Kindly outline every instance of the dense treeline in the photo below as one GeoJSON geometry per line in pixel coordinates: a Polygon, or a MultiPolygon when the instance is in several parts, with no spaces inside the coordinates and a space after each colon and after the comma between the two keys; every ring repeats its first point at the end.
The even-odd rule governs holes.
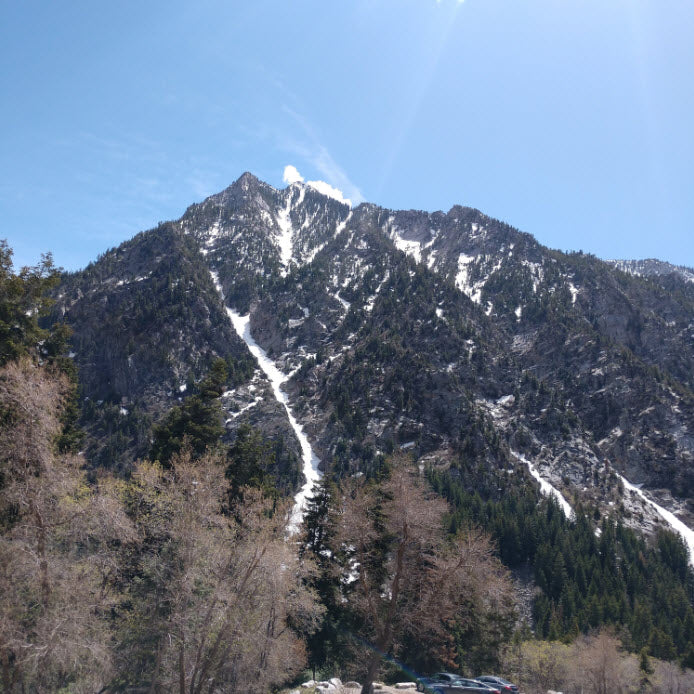
{"type": "Polygon", "coordinates": [[[556,503],[549,499],[538,501],[536,492],[528,485],[503,486],[503,495],[497,490],[503,482],[497,479],[472,490],[459,471],[443,472],[431,470],[429,477],[435,489],[448,499],[454,509],[449,518],[449,531],[453,534],[470,524],[478,524],[490,532],[497,542],[500,556],[508,567],[530,565],[541,592],[534,604],[534,623],[537,636],[550,639],[572,639],[597,627],[610,624],[626,628],[628,635],[627,646],[637,652],[645,648],[654,656],[667,660],[679,658],[690,667],[694,663],[694,577],[688,563],[687,549],[680,537],[666,530],[659,530],[652,544],[613,518],[602,519],[597,530],[588,510],[577,508],[575,519],[568,521],[556,503]]]}

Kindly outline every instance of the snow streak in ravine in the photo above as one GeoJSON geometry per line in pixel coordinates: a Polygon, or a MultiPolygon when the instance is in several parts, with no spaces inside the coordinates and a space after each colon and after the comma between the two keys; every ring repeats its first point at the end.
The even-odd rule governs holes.
{"type": "Polygon", "coordinates": [[[523,455],[511,450],[511,454],[518,460],[528,466],[530,473],[538,482],[543,495],[553,497],[561,507],[567,519],[573,518],[573,510],[568,502],[558,489],[557,489],[541,476],[539,472],[531,462],[523,455]]]}
{"type": "Polygon", "coordinates": [[[675,532],[679,533],[688,548],[690,564],[694,565],[694,531],[686,525],[671,512],[661,506],[651,499],[638,487],[630,482],[624,477],[618,474],[619,477],[627,490],[637,494],[641,499],[654,508],[657,512],[675,532]]]}
{"type": "MultiPolygon", "coordinates": [[[[288,526],[288,532],[292,534],[296,533],[302,520],[307,500],[312,494],[312,488],[321,476],[318,466],[320,461],[313,451],[301,425],[294,416],[289,405],[288,398],[282,389],[284,382],[288,380],[289,376],[281,372],[274,363],[252,337],[250,330],[250,315],[243,316],[225,305],[227,313],[236,332],[246,344],[270,382],[276,399],[284,406],[291,426],[295,433],[300,444],[302,452],[303,472],[306,481],[294,498],[294,504],[288,526]]],[[[211,272],[213,282],[223,299],[224,295],[216,272],[211,272]]]]}

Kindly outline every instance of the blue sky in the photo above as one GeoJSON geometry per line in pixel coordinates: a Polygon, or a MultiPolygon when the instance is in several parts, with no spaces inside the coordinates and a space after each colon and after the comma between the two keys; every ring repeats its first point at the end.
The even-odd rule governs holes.
{"type": "Polygon", "coordinates": [[[294,164],[305,178],[326,180],[355,201],[363,199],[393,208],[448,209],[455,203],[469,205],[531,233],[549,247],[589,251],[601,257],[656,257],[694,267],[694,4],[689,0],[321,0],[74,1],[0,2],[0,233],[15,250],[16,265],[35,263],[43,251],[52,251],[58,264],[74,270],[141,230],[180,216],[188,205],[227,186],[246,170],[281,188],[284,166],[294,164]]]}

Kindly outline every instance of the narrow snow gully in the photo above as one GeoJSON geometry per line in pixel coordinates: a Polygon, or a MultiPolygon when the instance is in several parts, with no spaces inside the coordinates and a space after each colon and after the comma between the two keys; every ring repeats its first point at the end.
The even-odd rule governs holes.
{"type": "Polygon", "coordinates": [[[287,196],[285,207],[277,212],[276,220],[279,231],[276,240],[280,254],[280,260],[282,267],[281,274],[286,277],[294,250],[294,241],[295,231],[292,224],[291,217],[291,213],[294,208],[300,206],[303,201],[305,194],[305,187],[297,182],[289,186],[285,192],[287,196]],[[298,190],[297,199],[294,199],[298,190]]]}
{"type": "MultiPolygon", "coordinates": [[[[289,377],[280,371],[266,353],[256,342],[253,338],[250,331],[250,315],[242,316],[225,305],[227,313],[236,332],[247,345],[251,352],[257,360],[261,369],[270,381],[275,397],[285,408],[291,426],[299,440],[302,452],[303,472],[306,481],[294,498],[294,503],[287,529],[289,535],[295,534],[298,530],[302,520],[307,500],[311,496],[313,486],[322,477],[318,467],[320,461],[313,451],[301,425],[294,416],[289,406],[288,398],[281,387],[289,377]]],[[[211,270],[211,274],[214,284],[224,301],[224,295],[217,274],[211,270]]]]}
{"type": "Polygon", "coordinates": [[[540,485],[541,493],[546,496],[552,496],[558,503],[562,509],[567,519],[571,520],[573,517],[573,510],[568,502],[564,497],[559,490],[558,490],[541,476],[539,472],[531,462],[524,455],[511,450],[511,454],[518,460],[528,466],[531,475],[537,480],[540,485]]]}
{"type": "Polygon", "coordinates": [[[277,224],[280,232],[277,239],[280,255],[280,261],[283,267],[281,272],[282,276],[286,276],[293,251],[293,236],[294,232],[290,216],[292,203],[292,197],[291,192],[288,196],[285,208],[279,211],[277,217],[277,224]]]}
{"type": "Polygon", "coordinates": [[[626,489],[635,493],[644,501],[653,507],[657,512],[675,532],[679,533],[688,548],[690,565],[694,566],[694,531],[681,521],[675,515],[652,500],[638,487],[629,482],[624,476],[617,474],[626,489]]]}

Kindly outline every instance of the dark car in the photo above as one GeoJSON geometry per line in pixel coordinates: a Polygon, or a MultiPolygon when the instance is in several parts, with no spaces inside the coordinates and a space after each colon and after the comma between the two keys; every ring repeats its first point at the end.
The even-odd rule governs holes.
{"type": "Polygon", "coordinates": [[[420,677],[417,682],[417,691],[424,692],[431,694],[459,694],[463,691],[458,686],[450,682],[446,682],[430,677],[420,677]]]}
{"type": "Polygon", "coordinates": [[[483,682],[475,678],[473,681],[487,690],[487,694],[502,694],[502,691],[498,685],[494,685],[488,682],[483,682]]]}
{"type": "Polygon", "coordinates": [[[482,682],[475,679],[460,678],[457,684],[461,687],[463,692],[473,692],[479,694],[501,694],[500,690],[490,683],[482,682]]]}
{"type": "Polygon", "coordinates": [[[463,679],[462,676],[454,673],[442,672],[437,672],[430,676],[430,679],[438,681],[442,683],[452,684],[456,684],[459,680],[463,679]]]}
{"type": "Polygon", "coordinates": [[[504,694],[508,694],[512,693],[515,694],[519,691],[517,686],[498,676],[481,676],[476,678],[478,681],[489,684],[498,689],[504,694]]]}
{"type": "Polygon", "coordinates": [[[466,691],[474,694],[493,694],[500,690],[495,690],[489,685],[457,675],[453,673],[436,673],[430,677],[426,677],[420,678],[417,684],[418,691],[431,692],[438,694],[464,694],[466,691]]]}
{"type": "Polygon", "coordinates": [[[463,691],[459,682],[463,677],[454,673],[442,672],[438,672],[426,677],[420,678],[417,683],[417,691],[432,692],[447,694],[451,692],[455,692],[459,693],[463,691]]]}

